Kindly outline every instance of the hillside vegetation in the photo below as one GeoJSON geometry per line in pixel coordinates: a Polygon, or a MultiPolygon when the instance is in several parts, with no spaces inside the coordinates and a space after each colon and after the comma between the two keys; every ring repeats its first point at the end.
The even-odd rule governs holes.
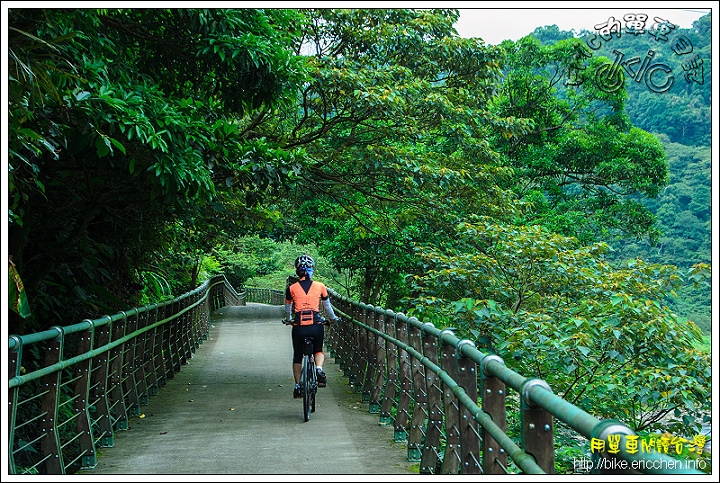
{"type": "MultiPolygon", "coordinates": [[[[710,96],[709,15],[688,33],[706,64],[704,83],[675,81],[684,90],[646,96],[645,86],[626,80],[610,91],[604,87],[611,59],[599,53],[579,59],[585,40],[550,29],[496,46],[456,35],[457,9],[125,9],[9,8],[8,152],[10,289],[9,333],[23,334],[102,316],[192,290],[209,274],[226,273],[235,287],[263,280],[281,288],[299,247],[318,258],[318,272],[333,288],[363,302],[410,314],[439,327],[451,327],[522,374],[543,378],[566,399],[601,417],[623,417],[638,431],[663,430],[691,436],[709,413],[711,370],[709,354],[694,348],[703,341],[698,323],[708,323],[710,266],[709,155],[706,119],[710,96]]],[[[645,39],[623,35],[631,47],[646,56],[645,39]]]]}

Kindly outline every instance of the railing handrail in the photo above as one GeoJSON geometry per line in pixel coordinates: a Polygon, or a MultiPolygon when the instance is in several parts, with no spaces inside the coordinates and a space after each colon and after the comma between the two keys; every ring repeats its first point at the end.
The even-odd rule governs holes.
{"type": "MultiPolygon", "coordinates": [[[[506,473],[508,456],[524,474],[554,473],[553,416],[587,439],[607,440],[611,434],[620,438],[615,452],[595,452],[592,457],[623,461],[649,474],[705,473],[679,466],[676,459],[662,453],[630,453],[625,443],[637,435],[621,420],[600,420],[553,393],[546,381],[524,376],[507,367],[500,356],[481,352],[471,340],[457,338],[453,329],[438,329],[434,324],[348,298],[329,288],[335,311],[344,321],[328,328],[327,344],[353,385],[370,403],[371,412],[380,414],[381,424],[390,424],[391,409],[395,409],[395,441],[408,444],[408,461],[421,461],[421,473],[433,473],[440,462],[447,473],[506,473]],[[521,441],[518,445],[506,432],[506,387],[518,392],[521,441]],[[447,447],[442,459],[438,449],[444,437],[447,447]]],[[[63,327],[56,326],[38,333],[9,336],[10,473],[65,473],[69,467],[94,467],[98,447],[113,445],[113,430],[127,429],[127,417],[139,414],[139,407],[184,365],[208,334],[210,312],[226,305],[244,305],[248,302],[278,305],[284,304],[284,290],[253,288],[236,291],[221,274],[180,297],[63,327]],[[24,349],[45,345],[45,360],[37,359],[38,369],[25,367],[24,349]],[[73,411],[60,412],[72,402],[73,411]]]]}
{"type": "Polygon", "coordinates": [[[30,473],[65,474],[70,467],[76,469],[95,466],[98,447],[112,446],[114,438],[113,431],[127,428],[127,417],[139,414],[139,407],[185,364],[208,334],[210,312],[227,304],[245,304],[246,294],[237,292],[220,274],[210,279],[195,289],[175,298],[64,327],[56,326],[42,332],[9,336],[9,466],[11,474],[30,473]],[[28,352],[32,347],[38,352],[45,351],[44,357],[28,352]]]}
{"type": "MultiPolygon", "coordinates": [[[[429,322],[424,323],[416,318],[353,300],[328,288],[333,302],[353,307],[360,313],[364,311],[391,318],[415,328],[422,334],[432,336],[442,345],[446,345],[455,349],[458,357],[463,357],[475,362],[487,378],[494,378],[518,392],[523,406],[546,412],[570,427],[589,440],[595,439],[607,441],[609,435],[617,435],[619,439],[617,448],[611,452],[599,452],[593,456],[626,461],[627,465],[608,465],[615,468],[641,468],[643,473],[660,474],[705,474],[700,470],[681,468],[677,460],[663,453],[641,453],[628,451],[628,437],[637,437],[636,433],[627,425],[618,420],[599,419],[553,393],[545,381],[535,378],[526,377],[505,366],[504,362],[498,355],[486,354],[479,350],[471,340],[457,338],[451,329],[439,329],[429,322]]],[[[441,367],[433,363],[419,350],[355,318],[350,312],[336,309],[355,326],[374,334],[408,352],[422,365],[437,375],[455,394],[458,401],[472,414],[474,418],[515,462],[524,473],[543,473],[554,472],[551,464],[541,469],[533,457],[523,450],[504,433],[473,399],[466,397],[465,392],[453,378],[441,367]]]]}
{"type": "MultiPolygon", "coordinates": [[[[206,301],[205,296],[169,317],[159,320],[153,324],[137,330],[117,340],[69,359],[63,360],[26,375],[15,376],[9,379],[8,387],[11,389],[49,374],[70,367],[75,364],[93,358],[151,330],[195,308],[206,301]]],[[[24,336],[13,336],[13,340],[20,341],[15,345],[10,343],[10,350],[17,350],[20,346],[28,345],[28,340],[39,342],[58,339],[66,335],[100,327],[115,321],[123,320],[133,314],[122,312],[112,317],[107,316],[102,318],[92,320],[86,319],[80,323],[65,327],[56,326],[44,332],[45,336],[36,340],[29,336],[26,341],[24,336]],[[57,336],[51,335],[57,332],[57,336]]],[[[146,310],[135,310],[138,315],[146,310]]],[[[142,309],[146,309],[153,306],[144,306],[142,309]]],[[[172,301],[171,303],[181,299],[179,298],[172,301]]],[[[159,307],[166,304],[160,304],[159,307]]]]}

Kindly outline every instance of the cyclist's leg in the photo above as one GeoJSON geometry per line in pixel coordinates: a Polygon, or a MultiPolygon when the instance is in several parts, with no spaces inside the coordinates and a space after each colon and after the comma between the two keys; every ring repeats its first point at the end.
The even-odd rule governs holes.
{"type": "Polygon", "coordinates": [[[302,359],[303,353],[304,337],[301,332],[299,326],[293,326],[292,331],[293,358],[292,363],[292,371],[295,384],[293,397],[296,398],[300,397],[300,391],[299,386],[302,367],[302,359]]]}
{"type": "Polygon", "coordinates": [[[292,367],[293,369],[293,375],[295,382],[295,384],[299,384],[300,380],[300,377],[302,369],[302,364],[300,363],[293,363],[292,367]]]}
{"type": "Polygon", "coordinates": [[[312,329],[312,335],[314,338],[314,344],[313,349],[315,361],[315,365],[318,367],[322,367],[324,362],[323,344],[324,342],[324,326],[320,324],[311,325],[312,329]]]}
{"type": "Polygon", "coordinates": [[[321,388],[326,386],[326,376],[323,367],[324,359],[325,359],[323,350],[324,334],[324,326],[320,324],[312,325],[315,338],[313,352],[314,350],[315,365],[318,370],[318,384],[321,388]]]}
{"type": "Polygon", "coordinates": [[[300,375],[302,362],[304,342],[305,338],[304,332],[302,326],[292,326],[292,342],[293,352],[292,367],[294,379],[296,384],[300,382],[300,375]]]}

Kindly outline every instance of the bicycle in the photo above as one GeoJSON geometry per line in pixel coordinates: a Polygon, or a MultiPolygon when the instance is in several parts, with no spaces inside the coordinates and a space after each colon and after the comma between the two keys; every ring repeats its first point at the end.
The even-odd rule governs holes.
{"type": "MultiPolygon", "coordinates": [[[[300,379],[300,385],[303,402],[303,417],[305,422],[309,421],[311,412],[315,412],[316,406],[316,397],[318,385],[314,354],[314,337],[309,336],[304,338],[302,365],[300,379]]],[[[320,315],[318,321],[324,325],[328,325],[328,321],[320,315]]],[[[292,321],[285,320],[281,321],[286,325],[292,325],[292,321]]]]}

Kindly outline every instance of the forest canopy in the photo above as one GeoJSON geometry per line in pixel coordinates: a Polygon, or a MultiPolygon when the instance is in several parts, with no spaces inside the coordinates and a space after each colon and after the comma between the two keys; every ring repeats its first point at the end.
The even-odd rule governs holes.
{"type": "MultiPolygon", "coordinates": [[[[685,93],[695,111],[679,112],[671,130],[661,131],[678,98],[637,96],[630,81],[610,92],[591,82],[609,65],[603,56],[592,57],[580,74],[586,82],[565,84],[563,74],[577,68],[577,53],[585,41],[569,34],[543,43],[543,32],[496,46],[456,35],[457,9],[80,9],[8,9],[9,254],[30,310],[10,310],[9,332],[20,334],[101,316],[194,288],[209,273],[226,273],[238,287],[251,278],[287,268],[266,257],[248,255],[281,243],[312,244],[337,275],[336,288],[361,301],[415,314],[442,326],[454,320],[463,334],[515,360],[521,372],[547,374],[575,401],[602,414],[621,410],[591,399],[591,390],[647,377],[647,371],[668,375],[667,355],[686,370],[683,386],[668,384],[655,394],[615,396],[615,402],[637,409],[639,429],[680,408],[696,422],[709,400],[709,360],[692,349],[702,336],[697,324],[671,310],[678,292],[709,289],[709,203],[707,114],[711,78],[685,93]],[[682,249],[673,237],[681,227],[693,227],[701,234],[695,249],[682,249]],[[602,378],[593,373],[592,362],[613,368],[602,378]],[[654,247],[662,255],[646,261],[644,245],[654,247]],[[541,354],[554,353],[557,359],[540,361],[541,354]],[[669,192],[679,204],[663,201],[669,192]]],[[[709,47],[709,16],[687,35],[709,47]]]]}

